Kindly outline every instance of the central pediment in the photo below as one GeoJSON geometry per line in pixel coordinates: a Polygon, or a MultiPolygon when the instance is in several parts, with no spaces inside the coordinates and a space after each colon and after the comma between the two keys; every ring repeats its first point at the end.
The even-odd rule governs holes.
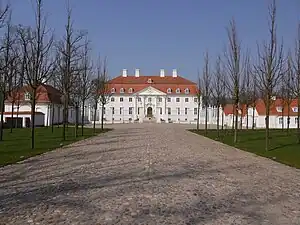
{"type": "Polygon", "coordinates": [[[149,86],[144,89],[136,93],[138,95],[156,95],[154,96],[159,95],[165,95],[167,94],[151,86],[149,86]]]}

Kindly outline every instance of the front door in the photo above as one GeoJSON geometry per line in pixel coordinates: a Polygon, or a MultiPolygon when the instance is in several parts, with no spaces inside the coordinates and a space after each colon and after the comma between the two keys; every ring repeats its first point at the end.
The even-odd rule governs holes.
{"type": "Polygon", "coordinates": [[[147,110],[147,117],[153,117],[152,108],[153,107],[148,107],[147,110]]]}

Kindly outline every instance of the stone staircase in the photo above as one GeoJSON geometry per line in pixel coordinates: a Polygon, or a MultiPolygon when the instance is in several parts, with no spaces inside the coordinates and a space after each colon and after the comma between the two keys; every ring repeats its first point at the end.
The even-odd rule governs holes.
{"type": "Polygon", "coordinates": [[[154,117],[146,117],[143,119],[143,123],[156,123],[156,118],[154,117]]]}

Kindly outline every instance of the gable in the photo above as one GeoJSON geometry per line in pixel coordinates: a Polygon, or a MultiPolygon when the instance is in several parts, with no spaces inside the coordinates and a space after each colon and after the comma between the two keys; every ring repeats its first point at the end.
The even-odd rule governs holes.
{"type": "Polygon", "coordinates": [[[167,94],[151,86],[149,86],[144,89],[136,93],[138,95],[145,95],[149,96],[149,95],[151,96],[152,95],[156,96],[154,95],[165,95],[167,94]]]}

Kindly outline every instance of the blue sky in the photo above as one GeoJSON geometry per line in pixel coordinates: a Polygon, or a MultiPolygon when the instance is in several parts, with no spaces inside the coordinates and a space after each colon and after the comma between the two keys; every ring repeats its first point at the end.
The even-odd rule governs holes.
{"type": "MultiPolygon", "coordinates": [[[[253,54],[256,50],[256,42],[266,40],[267,36],[267,8],[268,0],[70,0],[73,10],[74,26],[79,29],[87,29],[92,43],[93,54],[96,58],[98,54],[108,57],[109,72],[111,77],[119,76],[121,69],[126,68],[133,74],[135,68],[140,68],[142,75],[157,75],[161,68],[165,68],[167,74],[171,75],[172,69],[177,67],[179,74],[192,80],[196,80],[198,68],[202,69],[204,51],[209,51],[212,63],[218,53],[222,53],[227,40],[226,28],[231,18],[235,18],[238,28],[238,32],[244,48],[249,48],[253,54]]],[[[292,47],[297,31],[297,24],[300,20],[300,0],[278,0],[278,37],[283,37],[286,48],[292,47]]],[[[57,37],[62,36],[66,17],[66,4],[64,0],[45,0],[45,11],[48,16],[48,26],[53,28],[57,37]]],[[[32,5],[32,0],[10,0],[13,10],[13,22],[29,25],[33,23],[34,17],[32,5]]]]}

